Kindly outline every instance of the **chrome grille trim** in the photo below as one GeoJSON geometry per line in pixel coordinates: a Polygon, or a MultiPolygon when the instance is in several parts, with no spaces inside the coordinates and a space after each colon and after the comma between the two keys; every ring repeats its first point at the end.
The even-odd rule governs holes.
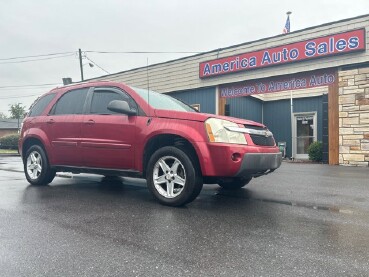
{"type": "Polygon", "coordinates": [[[257,135],[267,137],[271,137],[274,135],[268,130],[258,130],[247,128],[236,127],[230,126],[225,126],[223,127],[229,131],[237,132],[242,133],[246,133],[252,135],[257,135]]]}

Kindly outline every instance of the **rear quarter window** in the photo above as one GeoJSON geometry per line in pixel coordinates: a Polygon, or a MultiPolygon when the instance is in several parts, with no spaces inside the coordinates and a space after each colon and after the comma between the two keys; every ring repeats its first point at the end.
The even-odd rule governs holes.
{"type": "Polygon", "coordinates": [[[52,94],[48,94],[42,97],[32,106],[30,111],[28,115],[30,117],[39,116],[45,109],[48,105],[53,99],[55,97],[55,93],[50,93],[52,94]]]}

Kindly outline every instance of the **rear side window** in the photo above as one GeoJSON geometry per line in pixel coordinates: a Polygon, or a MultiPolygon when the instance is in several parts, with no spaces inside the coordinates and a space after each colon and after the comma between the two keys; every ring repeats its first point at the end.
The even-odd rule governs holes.
{"type": "Polygon", "coordinates": [[[50,114],[58,115],[73,114],[82,114],[83,112],[85,102],[89,88],[85,88],[81,89],[78,89],[70,91],[61,96],[61,97],[58,101],[54,106],[50,114]]]}
{"type": "Polygon", "coordinates": [[[51,93],[53,94],[48,94],[40,98],[32,107],[30,111],[28,116],[32,117],[37,116],[38,116],[43,112],[46,107],[52,100],[55,96],[55,93],[51,93]]]}

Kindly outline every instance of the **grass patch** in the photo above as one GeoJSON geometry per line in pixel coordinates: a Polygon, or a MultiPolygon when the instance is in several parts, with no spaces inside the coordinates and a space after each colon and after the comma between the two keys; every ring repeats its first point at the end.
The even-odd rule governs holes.
{"type": "Polygon", "coordinates": [[[8,149],[0,149],[0,154],[18,154],[18,150],[8,149]]]}

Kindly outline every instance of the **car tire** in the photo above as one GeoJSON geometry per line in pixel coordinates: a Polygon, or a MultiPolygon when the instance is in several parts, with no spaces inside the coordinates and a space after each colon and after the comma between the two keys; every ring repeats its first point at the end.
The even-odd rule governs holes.
{"type": "Polygon", "coordinates": [[[147,174],[147,184],[150,191],[155,198],[162,204],[170,206],[182,206],[194,200],[199,194],[203,185],[201,175],[198,166],[192,157],[187,155],[184,151],[178,148],[169,146],[158,149],[154,154],[153,154],[148,163],[147,174]]]}
{"type": "Polygon", "coordinates": [[[57,172],[51,168],[49,164],[47,156],[44,150],[41,146],[37,145],[32,145],[27,151],[24,160],[24,170],[27,180],[31,185],[40,186],[46,185],[50,183],[54,178],[57,172]]]}
{"type": "Polygon", "coordinates": [[[218,183],[223,189],[232,190],[239,189],[245,186],[251,181],[252,177],[247,177],[249,178],[234,178],[227,180],[219,180],[218,183]]]}

